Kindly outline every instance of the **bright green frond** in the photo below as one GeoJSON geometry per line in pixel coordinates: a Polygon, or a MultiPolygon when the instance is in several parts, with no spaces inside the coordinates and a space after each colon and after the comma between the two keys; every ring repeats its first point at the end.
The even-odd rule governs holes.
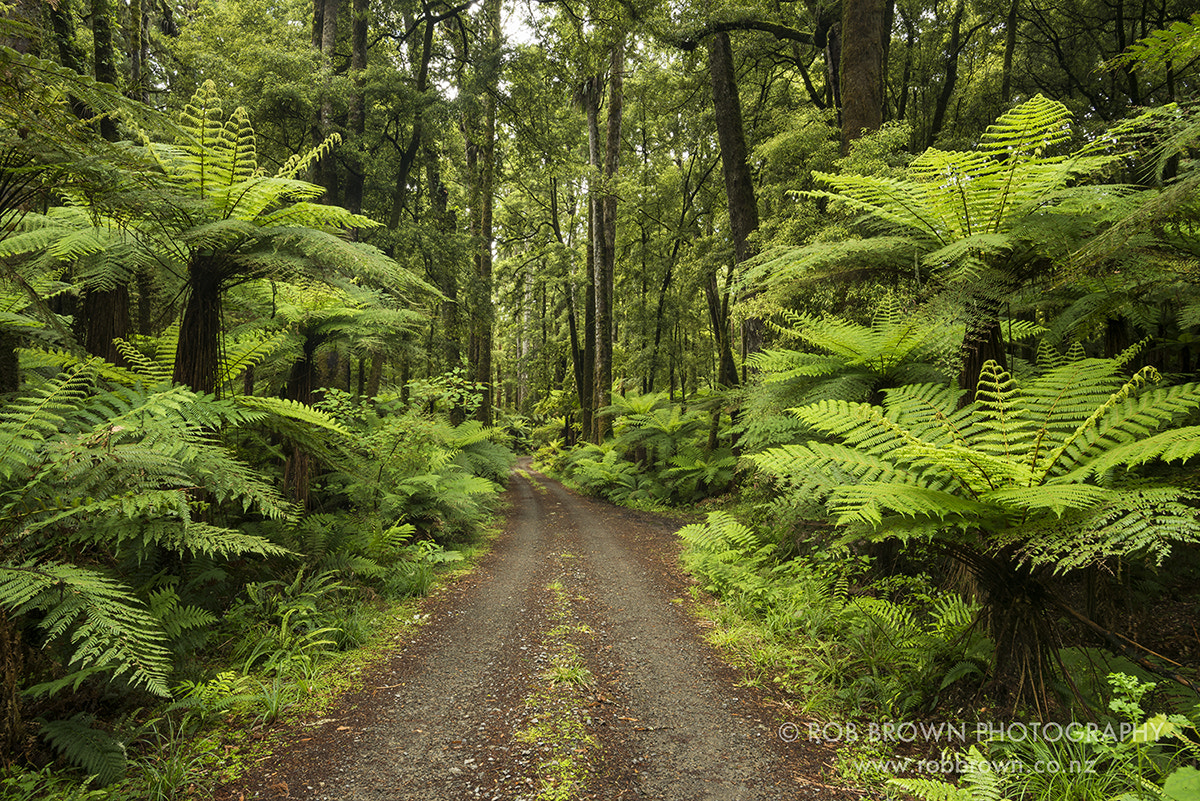
{"type": "Polygon", "coordinates": [[[885,515],[892,514],[915,518],[928,518],[940,521],[951,521],[955,519],[972,520],[995,516],[994,507],[955,494],[924,487],[905,484],[877,482],[841,486],[833,490],[828,504],[830,511],[841,525],[855,522],[878,528],[883,525],[885,515]]]}
{"type": "Polygon", "coordinates": [[[1100,476],[1108,471],[1121,467],[1131,468],[1154,461],[1170,462],[1185,462],[1200,454],[1200,426],[1189,426],[1161,432],[1152,436],[1136,439],[1123,445],[1101,451],[1097,458],[1085,461],[1071,475],[1082,480],[1092,476],[1100,476]]]}
{"type": "Polygon", "coordinates": [[[81,667],[102,667],[153,693],[167,696],[166,677],[170,669],[170,658],[165,646],[165,637],[153,616],[122,584],[98,571],[59,563],[0,564],[0,608],[16,614],[37,611],[43,613],[39,626],[50,637],[67,637],[73,647],[69,665],[81,667]]]}
{"type": "Polygon", "coordinates": [[[1112,492],[1104,488],[1083,484],[1048,484],[1033,486],[1010,486],[982,493],[980,499],[1009,509],[1026,512],[1049,511],[1060,517],[1067,511],[1092,509],[1100,505],[1112,492]]]}
{"type": "Polygon", "coordinates": [[[235,399],[237,404],[247,409],[279,416],[310,426],[315,426],[348,438],[352,435],[349,431],[329,415],[305,404],[290,400],[271,397],[239,396],[235,399]]]}

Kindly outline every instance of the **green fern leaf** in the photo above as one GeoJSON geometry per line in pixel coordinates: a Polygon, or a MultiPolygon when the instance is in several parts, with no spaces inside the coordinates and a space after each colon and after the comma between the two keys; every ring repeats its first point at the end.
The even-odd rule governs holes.
{"type": "Polygon", "coordinates": [[[126,756],[124,747],[108,733],[93,727],[91,716],[84,713],[80,713],[68,719],[50,721],[42,724],[40,734],[61,756],[69,762],[82,768],[90,776],[94,776],[99,786],[107,786],[123,777],[126,769],[126,756]]]}

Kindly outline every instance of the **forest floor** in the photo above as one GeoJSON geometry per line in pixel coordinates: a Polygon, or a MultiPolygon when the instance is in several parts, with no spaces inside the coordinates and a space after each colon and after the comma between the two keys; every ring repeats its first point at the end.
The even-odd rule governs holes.
{"type": "Polygon", "coordinates": [[[703,640],[703,624],[688,612],[691,582],[678,566],[678,522],[581,498],[521,463],[510,484],[507,526],[479,567],[422,606],[429,621],[370,671],[363,689],[341,699],[322,719],[290,721],[273,753],[235,783],[218,788],[217,801],[288,798],[318,801],[432,801],[578,799],[756,800],[761,799],[852,799],[859,794],[829,786],[833,750],[793,734],[796,721],[768,692],[739,685],[739,676],[703,640]]]}

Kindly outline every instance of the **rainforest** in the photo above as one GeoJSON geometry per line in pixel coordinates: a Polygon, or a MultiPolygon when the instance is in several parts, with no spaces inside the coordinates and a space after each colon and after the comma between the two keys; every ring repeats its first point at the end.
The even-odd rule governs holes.
{"type": "Polygon", "coordinates": [[[0,0],[0,799],[66,801],[285,798],[511,799],[746,798],[1200,801],[1200,12],[1175,0],[0,0]]]}

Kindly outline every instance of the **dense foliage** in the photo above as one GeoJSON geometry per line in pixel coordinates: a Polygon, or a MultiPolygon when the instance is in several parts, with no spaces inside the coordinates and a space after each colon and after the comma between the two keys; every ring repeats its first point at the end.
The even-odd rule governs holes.
{"type": "MultiPolygon", "coordinates": [[[[408,0],[127,4],[17,1],[0,6],[0,750],[29,766],[58,757],[114,787],[130,761],[164,747],[173,759],[140,765],[134,795],[171,797],[202,758],[173,744],[228,713],[272,721],[328,656],[368,641],[374,608],[423,591],[482,527],[519,444],[588,493],[642,506],[703,505],[709,519],[683,531],[688,565],[739,620],[759,627],[763,671],[819,714],[942,714],[987,705],[1045,720],[1112,713],[1135,725],[1161,712],[1175,727],[1153,744],[1087,743],[1120,780],[1092,794],[1181,797],[1196,682],[1188,636],[1196,611],[1200,332],[1198,239],[1200,20],[1188,2],[1017,0],[661,2],[417,3],[408,0]],[[1156,604],[1168,611],[1153,643],[1138,643],[1137,623],[1156,604]]],[[[1011,785],[979,769],[960,789],[974,797],[1065,797],[1062,788],[1011,785]]],[[[10,796],[39,797],[61,782],[49,772],[3,778],[10,796]]],[[[950,798],[959,789],[909,782],[911,793],[950,798]]]]}

